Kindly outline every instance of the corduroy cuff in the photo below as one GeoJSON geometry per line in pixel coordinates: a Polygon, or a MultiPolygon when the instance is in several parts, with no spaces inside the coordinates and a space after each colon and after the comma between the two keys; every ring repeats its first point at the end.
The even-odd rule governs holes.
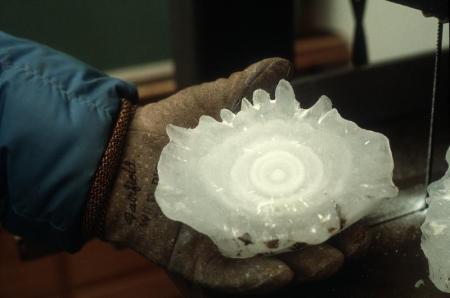
{"type": "Polygon", "coordinates": [[[136,105],[127,100],[122,99],[119,114],[108,143],[94,177],[89,193],[87,202],[82,221],[82,227],[83,235],[86,240],[96,237],[103,238],[105,233],[104,229],[107,205],[116,174],[119,167],[127,132],[134,115],[136,109],[136,105]]]}

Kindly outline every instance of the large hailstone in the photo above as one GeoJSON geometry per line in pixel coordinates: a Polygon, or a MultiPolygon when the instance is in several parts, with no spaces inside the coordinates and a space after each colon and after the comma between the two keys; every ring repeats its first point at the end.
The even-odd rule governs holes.
{"type": "MultiPolygon", "coordinates": [[[[429,206],[425,221],[421,228],[422,232],[422,239],[421,246],[428,260],[429,266],[429,274],[430,278],[437,288],[444,292],[450,293],[450,169],[448,169],[445,175],[439,180],[431,184],[428,188],[429,198],[428,197],[429,206]]],[[[447,163],[450,165],[450,147],[446,154],[447,163]]]]}
{"type": "Polygon", "coordinates": [[[297,247],[301,244],[318,244],[365,216],[383,198],[395,196],[399,190],[392,183],[393,161],[388,140],[383,134],[359,128],[356,124],[341,117],[328,98],[323,95],[311,109],[300,109],[290,83],[281,79],[276,89],[274,101],[264,90],[256,90],[253,95],[253,105],[244,97],[240,112],[235,114],[226,109],[221,110],[222,123],[208,116],[202,116],[197,127],[191,130],[170,125],[166,128],[170,141],[162,152],[158,166],[159,182],[156,191],[156,199],[164,214],[171,219],[183,222],[198,231],[209,236],[225,256],[243,258],[262,253],[278,253],[297,247]]]}

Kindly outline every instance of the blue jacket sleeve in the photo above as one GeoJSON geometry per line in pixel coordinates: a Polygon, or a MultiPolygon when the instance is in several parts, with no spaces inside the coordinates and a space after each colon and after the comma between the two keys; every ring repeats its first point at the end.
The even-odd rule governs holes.
{"type": "Polygon", "coordinates": [[[137,99],[137,93],[134,87],[122,81],[110,77],[66,55],[42,45],[0,32],[0,222],[10,232],[35,241],[44,242],[50,246],[75,252],[84,243],[81,234],[81,219],[91,182],[108,141],[120,104],[120,98],[137,99]]]}

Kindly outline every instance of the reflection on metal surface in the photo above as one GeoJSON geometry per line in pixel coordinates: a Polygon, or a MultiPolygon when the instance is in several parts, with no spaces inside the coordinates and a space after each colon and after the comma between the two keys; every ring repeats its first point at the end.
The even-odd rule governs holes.
{"type": "Polygon", "coordinates": [[[406,189],[400,190],[397,197],[387,199],[380,203],[376,210],[363,221],[369,225],[369,226],[373,226],[393,220],[425,209],[426,207],[425,201],[426,191],[423,185],[417,185],[406,189]]]}

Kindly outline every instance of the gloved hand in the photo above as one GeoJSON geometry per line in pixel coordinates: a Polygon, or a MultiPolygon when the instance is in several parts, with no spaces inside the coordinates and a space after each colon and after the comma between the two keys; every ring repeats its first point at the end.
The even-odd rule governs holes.
{"type": "Polygon", "coordinates": [[[272,92],[280,79],[288,79],[292,71],[290,63],[282,58],[274,58],[264,60],[252,65],[243,71],[232,74],[229,78],[203,84],[185,89],[164,100],[138,108],[129,129],[120,169],[113,187],[105,218],[105,240],[130,247],[150,260],[159,264],[193,282],[210,288],[231,292],[261,292],[281,287],[294,279],[305,281],[323,279],[335,273],[343,263],[345,255],[356,255],[367,243],[368,236],[362,228],[349,229],[344,235],[348,235],[345,241],[336,241],[336,246],[341,247],[342,251],[328,244],[308,247],[301,250],[274,257],[258,256],[247,259],[231,259],[223,257],[210,239],[185,225],[168,219],[163,215],[154,198],[154,192],[158,182],[157,165],[162,148],[169,142],[165,127],[170,123],[179,126],[192,128],[196,126],[201,115],[209,115],[219,120],[219,109],[226,108],[235,110],[243,97],[251,98],[251,93],[256,89],[261,88],[272,92]]]}

